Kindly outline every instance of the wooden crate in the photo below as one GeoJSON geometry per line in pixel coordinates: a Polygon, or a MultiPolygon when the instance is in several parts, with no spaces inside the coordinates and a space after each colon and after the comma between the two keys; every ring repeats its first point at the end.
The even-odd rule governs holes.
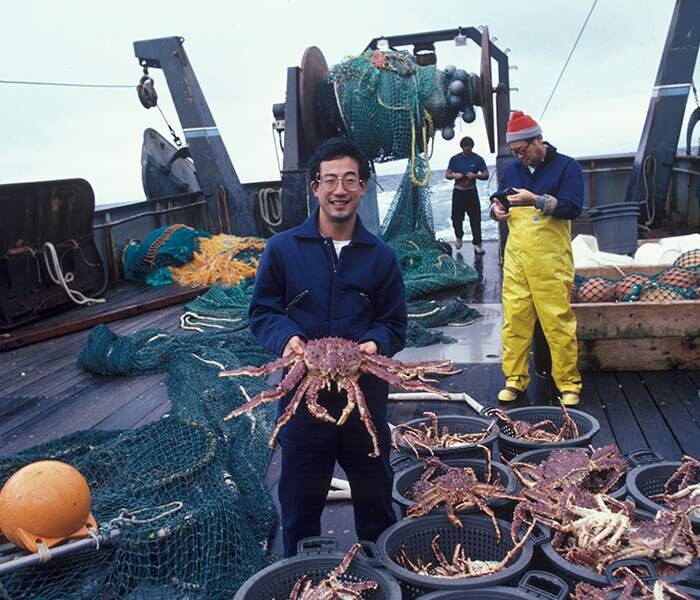
{"type": "MultiPolygon", "coordinates": [[[[577,332],[579,351],[579,368],[583,370],[604,370],[623,371],[689,369],[700,369],[700,299],[665,303],[642,302],[622,303],[573,303],[572,307],[577,319],[577,332]]],[[[585,276],[600,276],[617,279],[623,276],[615,267],[595,267],[578,269],[577,274],[585,276]]],[[[637,273],[653,275],[667,267],[661,266],[627,266],[621,268],[624,274],[637,273]]]]}

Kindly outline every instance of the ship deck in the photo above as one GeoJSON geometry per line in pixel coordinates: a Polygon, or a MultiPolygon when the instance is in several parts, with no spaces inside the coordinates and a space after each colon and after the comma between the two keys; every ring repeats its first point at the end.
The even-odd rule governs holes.
{"type": "MultiPolygon", "coordinates": [[[[128,334],[147,327],[177,333],[183,303],[199,292],[179,288],[151,290],[144,287],[122,286],[115,292],[114,301],[100,308],[74,309],[12,333],[12,337],[0,338],[5,350],[0,352],[0,455],[6,455],[76,431],[88,429],[133,429],[164,416],[170,407],[165,384],[166,373],[128,377],[91,375],[76,366],[75,361],[88,336],[89,327],[105,319],[116,334],[128,334]],[[17,339],[32,334],[43,339],[18,348],[17,339]],[[64,335],[47,340],[49,328],[64,335]],[[147,305],[151,310],[137,315],[147,305]]],[[[615,442],[623,453],[650,447],[667,459],[678,459],[684,454],[700,457],[700,371],[619,372],[583,372],[584,389],[580,408],[598,418],[601,428],[592,442],[597,446],[615,442]]],[[[486,406],[496,404],[496,394],[505,381],[500,369],[500,274],[495,243],[489,243],[485,257],[476,257],[479,280],[465,289],[460,298],[481,311],[484,317],[466,328],[447,327],[442,330],[458,339],[458,343],[405,350],[396,357],[402,359],[446,357],[453,358],[463,372],[443,380],[440,386],[448,391],[465,392],[486,406]]],[[[475,414],[467,404],[460,402],[427,401],[390,403],[390,421],[397,425],[430,410],[445,414],[475,414]]],[[[354,536],[349,502],[328,505],[323,521],[324,533],[338,536],[341,547],[348,547],[354,536]]],[[[512,406],[547,404],[552,402],[551,385],[535,376],[526,397],[512,406]]],[[[278,471],[277,455],[272,456],[267,480],[274,497],[278,471]]],[[[470,248],[464,252],[463,259],[475,264],[470,248]]],[[[272,553],[280,552],[278,539],[272,544],[272,553]]]]}

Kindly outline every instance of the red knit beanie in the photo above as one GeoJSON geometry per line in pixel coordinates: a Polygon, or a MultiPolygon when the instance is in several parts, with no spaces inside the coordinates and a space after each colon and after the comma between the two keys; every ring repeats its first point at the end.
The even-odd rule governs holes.
{"type": "Polygon", "coordinates": [[[535,120],[531,116],[527,115],[521,111],[513,111],[507,126],[506,142],[511,143],[516,141],[530,139],[542,134],[542,130],[535,120]]]}

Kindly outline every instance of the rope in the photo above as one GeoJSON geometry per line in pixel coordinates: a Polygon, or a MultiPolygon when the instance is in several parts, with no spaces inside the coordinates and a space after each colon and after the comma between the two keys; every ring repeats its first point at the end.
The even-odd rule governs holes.
{"type": "Polygon", "coordinates": [[[122,524],[149,524],[175,513],[183,508],[183,502],[179,501],[175,501],[167,504],[151,507],[147,507],[131,511],[124,508],[120,509],[118,516],[108,522],[105,527],[106,530],[117,528],[122,524]],[[139,519],[135,516],[158,509],[163,509],[163,512],[159,513],[152,517],[144,519],[139,519]]]}
{"type": "Polygon", "coordinates": [[[24,80],[0,80],[0,84],[25,85],[50,86],[88,88],[128,88],[133,90],[136,87],[132,84],[118,85],[120,84],[87,84],[83,83],[61,82],[30,81],[24,80]]]}
{"type": "Polygon", "coordinates": [[[643,178],[645,194],[645,205],[647,209],[648,220],[644,223],[646,228],[654,222],[656,209],[655,200],[655,182],[656,160],[653,155],[648,155],[644,158],[643,165],[643,178]],[[652,194],[649,193],[648,175],[651,175],[652,185],[652,194]],[[651,164],[651,169],[647,173],[649,164],[651,164]]]}
{"type": "Polygon", "coordinates": [[[282,223],[282,190],[273,188],[263,188],[258,191],[258,200],[261,218],[265,223],[272,233],[276,233],[274,228],[279,227],[282,223]]]}
{"type": "Polygon", "coordinates": [[[223,371],[227,368],[221,363],[217,361],[212,360],[208,360],[201,357],[194,353],[191,353],[192,356],[202,362],[209,365],[215,366],[219,368],[219,370],[223,371]]]}
{"type": "Polygon", "coordinates": [[[204,327],[219,329],[228,329],[223,325],[217,324],[216,321],[231,323],[241,322],[243,318],[229,318],[200,315],[193,311],[187,311],[180,317],[180,325],[182,329],[195,331],[204,332],[203,326],[204,327]],[[213,323],[209,323],[206,321],[214,321],[213,323]],[[201,322],[197,321],[198,318],[201,322]]]}
{"type": "Polygon", "coordinates": [[[542,119],[553,97],[565,71],[581,37],[590,18],[598,0],[594,0],[592,5],[586,18],[568,56],[556,82],[540,116],[540,120],[542,119]]]}
{"type": "Polygon", "coordinates": [[[44,258],[47,271],[52,281],[56,284],[61,286],[72,301],[77,304],[82,305],[89,305],[106,302],[105,298],[94,298],[88,297],[77,290],[70,289],[67,285],[75,279],[73,273],[68,273],[64,274],[54,245],[50,242],[44,242],[44,258]]]}

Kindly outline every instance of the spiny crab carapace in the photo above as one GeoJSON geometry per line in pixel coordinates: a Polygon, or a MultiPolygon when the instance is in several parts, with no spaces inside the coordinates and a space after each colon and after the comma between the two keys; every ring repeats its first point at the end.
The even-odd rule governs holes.
{"type": "Polygon", "coordinates": [[[360,417],[372,441],[373,449],[369,456],[374,458],[380,454],[377,432],[358,381],[362,374],[368,373],[404,390],[433,392],[444,396],[448,395],[423,379],[427,374],[448,375],[457,373],[450,360],[417,362],[404,362],[362,352],[358,343],[341,338],[328,337],[308,341],[303,354],[292,354],[259,367],[251,366],[220,372],[219,377],[229,377],[245,375],[256,377],[268,375],[280,369],[288,369],[287,374],[276,388],[262,392],[226,416],[225,421],[240,416],[262,403],[280,399],[298,386],[286,409],[279,418],[271,435],[270,446],[274,447],[280,430],[294,415],[304,398],[309,413],[320,420],[342,426],[356,407],[360,417]],[[346,391],[347,402],[340,416],[336,420],[318,401],[318,394],[323,389],[331,389],[334,382],[338,391],[346,391]]]}

